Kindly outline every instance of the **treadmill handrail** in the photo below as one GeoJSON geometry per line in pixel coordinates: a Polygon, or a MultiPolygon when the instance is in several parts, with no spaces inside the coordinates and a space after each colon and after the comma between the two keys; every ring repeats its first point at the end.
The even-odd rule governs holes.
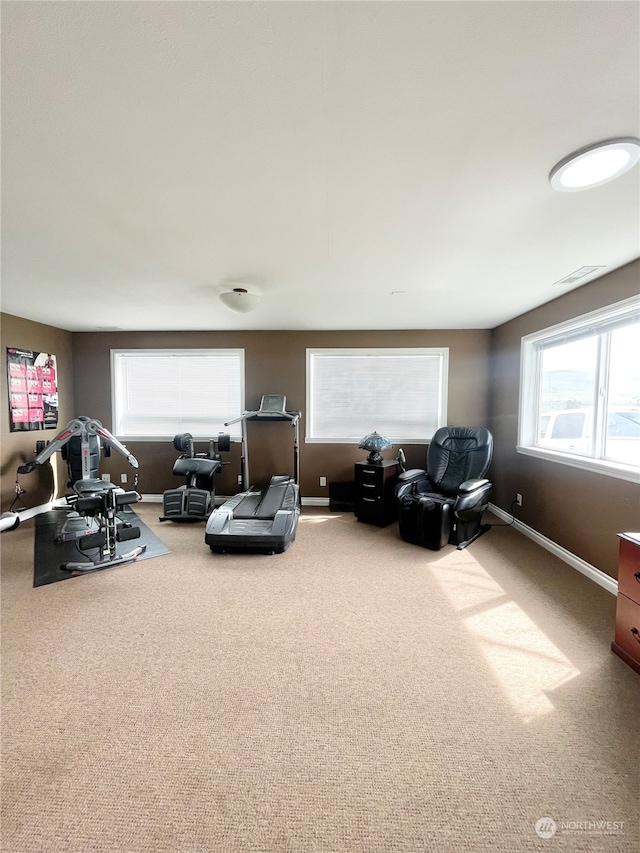
{"type": "Polygon", "coordinates": [[[299,441],[299,422],[302,412],[295,410],[286,411],[286,397],[279,395],[270,395],[278,400],[283,408],[269,408],[265,401],[268,395],[263,395],[260,408],[256,411],[246,411],[240,416],[225,423],[225,427],[240,422],[242,434],[241,469],[241,486],[243,491],[249,488],[249,472],[247,440],[247,421],[255,422],[290,422],[294,430],[294,482],[299,485],[299,455],[298,451],[299,441]]]}

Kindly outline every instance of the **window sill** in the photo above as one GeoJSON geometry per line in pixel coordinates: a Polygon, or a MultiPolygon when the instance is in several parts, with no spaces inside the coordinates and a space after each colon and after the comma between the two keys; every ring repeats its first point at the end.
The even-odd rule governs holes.
{"type": "MultiPolygon", "coordinates": [[[[130,435],[122,433],[116,436],[119,441],[133,443],[137,442],[152,443],[173,443],[174,438],[178,433],[174,433],[165,436],[151,435],[130,435]]],[[[208,443],[214,438],[217,440],[219,432],[201,436],[191,433],[194,442],[199,443],[208,443]]],[[[234,435],[229,433],[231,443],[239,443],[241,440],[241,434],[234,435]]],[[[187,430],[182,431],[187,433],[187,430]]]]}
{"type": "Polygon", "coordinates": [[[634,467],[608,461],[576,456],[545,449],[533,447],[517,446],[515,450],[519,453],[548,461],[555,462],[588,471],[640,484],[640,471],[634,467]]]}
{"type": "MultiPolygon", "coordinates": [[[[305,436],[304,443],[331,444],[336,444],[359,445],[360,439],[347,438],[311,437],[305,436]]],[[[428,445],[432,439],[418,439],[414,438],[406,439],[402,439],[390,438],[394,448],[403,444],[408,445],[428,445]]]]}

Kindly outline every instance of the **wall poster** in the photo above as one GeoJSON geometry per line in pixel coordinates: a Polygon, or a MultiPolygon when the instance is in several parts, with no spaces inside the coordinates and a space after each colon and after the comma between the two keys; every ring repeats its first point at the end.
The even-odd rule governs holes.
{"type": "Polygon", "coordinates": [[[57,360],[55,355],[7,347],[7,363],[10,432],[51,429],[56,428],[58,424],[57,360]]]}

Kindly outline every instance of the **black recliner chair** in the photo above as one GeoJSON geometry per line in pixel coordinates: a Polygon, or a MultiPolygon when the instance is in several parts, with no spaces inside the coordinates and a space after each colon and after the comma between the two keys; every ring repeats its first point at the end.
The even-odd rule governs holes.
{"type": "Polygon", "coordinates": [[[446,544],[455,544],[460,551],[491,528],[481,524],[482,515],[489,503],[492,485],[484,476],[488,470],[492,459],[493,439],[490,431],[481,427],[460,427],[446,426],[436,431],[428,447],[426,470],[412,469],[400,473],[396,487],[400,535],[407,541],[434,550],[439,550],[446,544]]]}

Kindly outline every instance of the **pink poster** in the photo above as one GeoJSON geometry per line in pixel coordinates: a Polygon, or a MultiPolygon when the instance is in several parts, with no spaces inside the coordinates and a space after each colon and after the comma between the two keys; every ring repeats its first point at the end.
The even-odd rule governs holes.
{"type": "Polygon", "coordinates": [[[46,353],[7,347],[7,368],[9,399],[10,428],[12,432],[30,430],[56,429],[58,425],[58,384],[56,355],[46,353]]]}

